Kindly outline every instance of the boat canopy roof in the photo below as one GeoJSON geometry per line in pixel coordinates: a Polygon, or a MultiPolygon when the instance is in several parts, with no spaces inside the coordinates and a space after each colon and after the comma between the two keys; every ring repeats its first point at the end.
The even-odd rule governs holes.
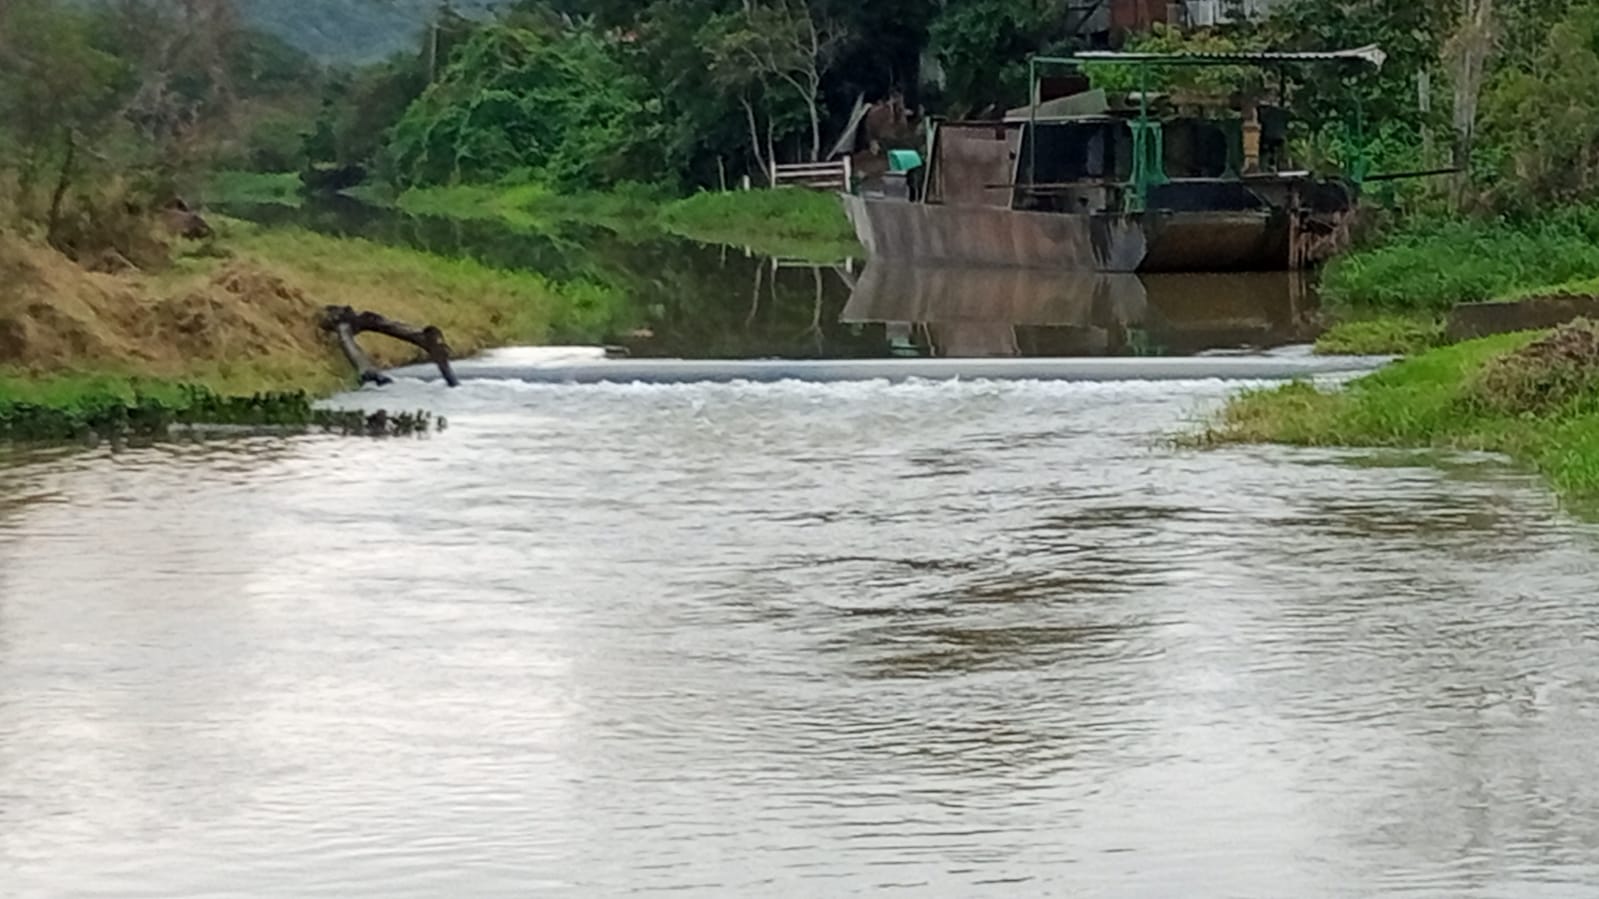
{"type": "Polygon", "coordinates": [[[1073,63],[1080,62],[1124,62],[1157,63],[1172,65],[1266,65],[1282,63],[1361,62],[1380,69],[1386,59],[1386,54],[1376,44],[1353,49],[1315,52],[1189,52],[1167,53],[1107,51],[1082,51],[1067,57],[1034,57],[1037,62],[1073,63]]]}

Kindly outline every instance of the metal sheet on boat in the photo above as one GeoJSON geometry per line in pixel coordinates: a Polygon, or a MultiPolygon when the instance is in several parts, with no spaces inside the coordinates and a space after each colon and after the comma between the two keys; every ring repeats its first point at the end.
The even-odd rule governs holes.
{"type": "Polygon", "coordinates": [[[1067,215],[1017,211],[1004,208],[914,203],[845,196],[846,211],[870,257],[932,263],[1031,267],[1091,271],[1134,271],[1145,255],[1145,236],[1136,215],[1067,215]]]}
{"type": "Polygon", "coordinates": [[[1079,215],[1020,211],[1002,208],[914,203],[846,196],[844,207],[870,257],[939,265],[1010,266],[1106,272],[1134,272],[1279,270],[1287,267],[1288,219],[1281,211],[1209,211],[1079,215]]]}
{"type": "Polygon", "coordinates": [[[1188,272],[1284,269],[1288,262],[1287,225],[1286,214],[1275,211],[1178,212],[1152,216],[1147,230],[1149,238],[1145,255],[1137,269],[1145,272],[1188,272]]]}
{"type": "Polygon", "coordinates": [[[1011,189],[992,185],[1008,185],[1013,181],[1017,149],[1021,138],[1020,129],[996,125],[945,125],[939,128],[931,172],[930,197],[939,202],[954,205],[974,205],[1008,207],[1011,201],[1011,189]]]}

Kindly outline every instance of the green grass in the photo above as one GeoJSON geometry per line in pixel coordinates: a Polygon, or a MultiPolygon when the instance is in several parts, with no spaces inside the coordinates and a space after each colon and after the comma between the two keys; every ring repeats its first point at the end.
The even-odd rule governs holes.
{"type": "Polygon", "coordinates": [[[1378,243],[1335,259],[1323,272],[1320,295],[1339,320],[1316,342],[1320,353],[1371,353],[1409,355],[1447,343],[1441,318],[1456,303],[1517,300],[1552,295],[1599,295],[1599,207],[1568,207],[1528,220],[1483,219],[1421,220],[1391,231],[1378,243]]]}
{"type": "Polygon", "coordinates": [[[444,256],[360,239],[333,237],[302,229],[263,228],[240,222],[229,222],[225,242],[241,256],[254,261],[320,301],[374,310],[401,320],[438,325],[459,355],[513,343],[542,343],[554,337],[595,340],[629,322],[632,311],[628,298],[611,286],[594,281],[555,281],[531,271],[496,268],[469,258],[444,256]]]}
{"type": "Polygon", "coordinates": [[[703,242],[744,246],[769,255],[795,257],[825,262],[861,256],[863,252],[835,194],[797,188],[772,190],[721,192],[705,192],[671,203],[660,212],[662,226],[675,234],[703,242]]]}
{"type": "Polygon", "coordinates": [[[206,201],[212,204],[267,204],[293,206],[298,207],[302,204],[301,183],[298,173],[262,173],[238,171],[219,171],[210,176],[203,188],[206,201]]]}
{"type": "Polygon", "coordinates": [[[1585,276],[1560,282],[1551,283],[1547,282],[1515,288],[1494,298],[1498,300],[1512,301],[1536,297],[1563,296],[1599,296],[1599,276],[1585,276]]]}
{"type": "Polygon", "coordinates": [[[687,198],[672,200],[655,188],[627,184],[603,193],[560,194],[539,183],[509,181],[493,185],[464,185],[406,190],[393,202],[396,207],[411,214],[500,221],[525,230],[548,231],[564,223],[595,224],[638,239],[667,233],[704,243],[743,246],[764,254],[829,262],[863,254],[836,195],[800,189],[700,193],[687,198]]]}
{"type": "Polygon", "coordinates": [[[659,190],[639,185],[625,185],[605,193],[560,194],[541,184],[529,182],[508,182],[494,185],[466,185],[410,189],[400,194],[392,204],[407,213],[469,220],[478,219],[497,220],[525,230],[545,231],[565,223],[600,225],[625,234],[652,230],[663,200],[659,190]]]}
{"type": "MultiPolygon", "coordinates": [[[[89,345],[122,349],[122,354],[82,353],[17,359],[0,372],[0,441],[60,441],[87,436],[161,436],[175,425],[196,424],[327,430],[366,434],[414,433],[432,426],[428,417],[406,413],[377,417],[314,408],[312,399],[354,385],[349,366],[315,324],[322,305],[349,305],[413,323],[439,325],[458,356],[510,343],[536,343],[567,330],[576,333],[605,328],[631,314],[627,298],[602,284],[552,281],[532,272],[498,269],[477,262],[296,229],[272,229],[217,216],[217,251],[185,259],[171,271],[127,280],[111,293],[92,281],[75,297],[49,293],[62,312],[37,321],[70,320],[89,345]]],[[[406,344],[371,336],[362,342],[380,365],[411,361],[416,351],[406,344]]],[[[90,277],[62,258],[52,281],[27,288],[58,290],[90,277]]],[[[51,259],[40,249],[35,260],[51,259]]]]}
{"type": "Polygon", "coordinates": [[[1446,338],[1443,323],[1436,316],[1387,313],[1335,322],[1316,340],[1315,353],[1326,355],[1414,355],[1445,344],[1446,338]]]}
{"type": "Polygon", "coordinates": [[[1538,335],[1525,333],[1483,338],[1429,351],[1337,388],[1322,388],[1303,382],[1244,392],[1233,399],[1209,428],[1190,439],[1194,444],[1273,443],[1296,445],[1499,451],[1541,472],[1562,496],[1588,504],[1599,499],[1599,392],[1590,391],[1551,408],[1514,412],[1500,411],[1482,392],[1494,382],[1482,378],[1484,367],[1529,343],[1538,335]]]}
{"type": "Polygon", "coordinates": [[[1589,280],[1599,277],[1599,208],[1569,207],[1527,220],[1479,219],[1429,219],[1411,223],[1385,235],[1378,244],[1346,254],[1326,267],[1321,286],[1323,298],[1335,306],[1357,310],[1420,313],[1440,313],[1456,303],[1529,295],[1548,290],[1548,285],[1589,280]]]}

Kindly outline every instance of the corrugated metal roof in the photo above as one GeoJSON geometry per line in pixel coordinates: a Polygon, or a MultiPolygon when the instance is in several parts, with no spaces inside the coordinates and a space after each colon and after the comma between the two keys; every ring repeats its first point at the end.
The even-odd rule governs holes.
{"type": "Polygon", "coordinates": [[[1099,62],[1161,62],[1171,64],[1214,65],[1271,63],[1276,62],[1361,62],[1380,68],[1386,59],[1386,55],[1376,44],[1347,50],[1318,52],[1274,52],[1268,51],[1229,53],[1150,53],[1107,51],[1085,51],[1066,58],[1050,58],[1044,61],[1072,62],[1076,61],[1099,62]]]}

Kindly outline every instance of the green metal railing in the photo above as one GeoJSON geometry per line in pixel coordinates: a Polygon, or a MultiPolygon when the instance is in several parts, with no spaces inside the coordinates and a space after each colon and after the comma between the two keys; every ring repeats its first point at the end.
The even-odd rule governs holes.
{"type": "MultiPolygon", "coordinates": [[[[1318,53],[1203,53],[1185,54],[1086,52],[1070,56],[1029,56],[1029,125],[1026,137],[1028,148],[1028,185],[1036,184],[1038,108],[1041,104],[1040,66],[1057,66],[1078,70],[1084,62],[1131,62],[1139,67],[1139,115],[1128,122],[1133,144],[1131,171],[1124,202],[1127,212],[1146,211],[1151,188],[1169,181],[1164,168],[1164,137],[1162,123],[1149,115],[1149,69],[1155,65],[1178,66],[1271,66],[1277,69],[1281,83],[1286,84],[1285,66],[1290,63],[1361,62],[1380,68],[1386,57],[1378,48],[1373,46],[1353,50],[1318,53]]],[[[1363,110],[1357,92],[1354,130],[1359,155],[1350,168],[1350,178],[1358,186],[1370,171],[1370,150],[1365,139],[1363,110]]]]}

